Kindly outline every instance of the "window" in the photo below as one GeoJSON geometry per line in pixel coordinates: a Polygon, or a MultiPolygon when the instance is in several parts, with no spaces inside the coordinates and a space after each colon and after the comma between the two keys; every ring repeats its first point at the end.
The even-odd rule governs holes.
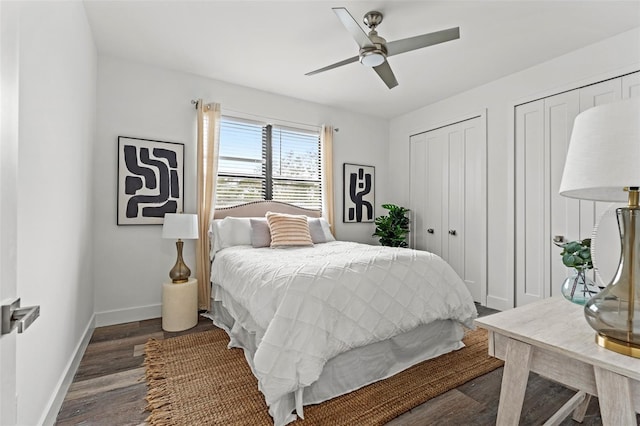
{"type": "Polygon", "coordinates": [[[319,132],[265,124],[229,117],[222,117],[220,129],[219,163],[216,196],[216,207],[225,207],[258,200],[271,200],[280,201],[315,210],[321,210],[322,202],[320,153],[321,149],[319,132]]]}

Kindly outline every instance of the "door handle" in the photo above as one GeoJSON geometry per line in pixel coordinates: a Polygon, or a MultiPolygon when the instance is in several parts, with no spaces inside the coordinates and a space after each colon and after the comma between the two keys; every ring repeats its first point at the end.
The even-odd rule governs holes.
{"type": "Polygon", "coordinates": [[[449,230],[448,233],[453,236],[455,236],[457,234],[456,230],[449,230]]]}
{"type": "Polygon", "coordinates": [[[433,228],[429,228],[428,230],[427,228],[427,233],[432,234],[434,234],[434,230],[433,228]]]}
{"type": "Polygon", "coordinates": [[[16,328],[18,329],[18,333],[21,333],[27,329],[39,316],[40,310],[40,305],[20,308],[20,299],[18,298],[10,304],[1,306],[1,334],[8,334],[16,328]]]}

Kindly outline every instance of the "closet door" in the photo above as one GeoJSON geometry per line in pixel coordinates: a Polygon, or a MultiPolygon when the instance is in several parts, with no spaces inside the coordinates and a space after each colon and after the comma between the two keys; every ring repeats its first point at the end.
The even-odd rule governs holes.
{"type": "MultiPolygon", "coordinates": [[[[548,182],[549,194],[544,214],[548,215],[546,220],[543,234],[545,251],[544,255],[545,267],[550,274],[545,276],[546,297],[560,294],[560,288],[564,280],[571,271],[562,264],[560,255],[561,249],[553,243],[553,237],[562,236],[571,240],[577,239],[581,232],[580,222],[576,218],[582,216],[580,207],[583,201],[562,196],[558,193],[560,186],[574,121],[579,112],[579,90],[574,90],[544,99],[544,110],[545,148],[548,152],[548,169],[544,171],[544,181],[548,182]]],[[[593,225],[591,225],[588,232],[590,237],[593,225]]]]}
{"type": "Polygon", "coordinates": [[[457,171],[459,177],[458,198],[463,204],[458,211],[464,213],[459,215],[460,224],[454,226],[457,234],[449,240],[457,238],[462,246],[461,252],[464,260],[460,263],[464,268],[463,278],[475,301],[486,303],[487,226],[486,207],[486,131],[482,117],[460,123],[460,137],[457,151],[460,156],[460,162],[450,161],[451,167],[457,167],[461,169],[457,171]]]}
{"type": "Polygon", "coordinates": [[[483,304],[486,296],[486,136],[481,116],[411,137],[411,196],[413,248],[426,250],[441,256],[465,282],[475,300],[483,304]]]}
{"type": "Polygon", "coordinates": [[[447,236],[448,200],[448,149],[446,135],[443,131],[438,130],[411,136],[411,189],[412,231],[412,248],[432,252],[446,259],[448,258],[448,244],[443,243],[443,234],[447,236]]]}
{"type": "Polygon", "coordinates": [[[545,264],[545,246],[548,242],[545,233],[545,213],[548,209],[544,180],[539,178],[544,176],[545,168],[544,117],[544,101],[540,100],[517,106],[515,113],[515,133],[516,144],[515,149],[516,161],[515,166],[516,210],[515,249],[516,253],[515,276],[516,287],[515,292],[515,305],[520,306],[546,297],[549,279],[545,264]]]}
{"type": "Polygon", "coordinates": [[[425,250],[436,254],[448,261],[449,255],[449,246],[447,236],[449,201],[449,186],[448,173],[449,169],[448,156],[448,145],[446,132],[440,131],[426,134],[426,150],[427,154],[425,162],[427,170],[427,178],[425,182],[426,200],[426,206],[421,212],[425,218],[425,227],[422,231],[426,237],[426,243],[425,250]]]}
{"type": "Polygon", "coordinates": [[[427,193],[425,187],[427,180],[427,172],[429,168],[425,167],[427,155],[426,133],[410,136],[410,205],[411,231],[409,235],[410,246],[416,249],[431,251],[427,249],[427,236],[424,211],[427,205],[426,200],[427,193]]]}
{"type": "Polygon", "coordinates": [[[560,286],[570,271],[563,265],[559,254],[561,250],[553,242],[554,236],[563,237],[569,241],[591,237],[597,219],[608,207],[609,203],[571,199],[558,195],[574,121],[578,114],[590,108],[619,100],[624,96],[640,95],[640,73],[635,73],[624,77],[613,79],[517,106],[515,110],[515,151],[516,213],[515,307],[560,293],[560,286]]]}
{"type": "MultiPolygon", "coordinates": [[[[445,239],[447,246],[446,252],[448,261],[455,271],[467,281],[472,277],[467,277],[466,270],[465,245],[467,238],[465,226],[465,217],[471,215],[466,211],[465,196],[465,150],[464,129],[460,126],[451,126],[447,130],[448,164],[449,168],[447,193],[449,197],[446,226],[447,237],[445,239]]],[[[468,282],[468,286],[472,288],[474,283],[468,282]]]]}

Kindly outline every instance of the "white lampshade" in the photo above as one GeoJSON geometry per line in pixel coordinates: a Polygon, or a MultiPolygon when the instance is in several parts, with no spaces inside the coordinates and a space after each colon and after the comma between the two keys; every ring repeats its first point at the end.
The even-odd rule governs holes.
{"type": "Polygon", "coordinates": [[[189,214],[181,213],[175,214],[167,213],[164,217],[164,221],[162,233],[162,238],[171,239],[198,239],[198,223],[196,214],[189,214]]]}
{"type": "Polygon", "coordinates": [[[640,187],[640,98],[634,98],[608,104],[589,109],[578,115],[575,120],[559,193],[567,197],[599,201],[609,201],[624,202],[628,200],[629,193],[623,190],[627,187],[640,187]]]}

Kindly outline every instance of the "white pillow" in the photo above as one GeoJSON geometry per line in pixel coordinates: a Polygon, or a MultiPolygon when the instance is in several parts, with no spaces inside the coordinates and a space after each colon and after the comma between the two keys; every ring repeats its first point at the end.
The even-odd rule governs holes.
{"type": "Polygon", "coordinates": [[[321,217],[319,218],[323,229],[325,237],[325,241],[328,242],[335,241],[335,238],[331,232],[329,223],[328,222],[325,217],[321,217]]]}
{"type": "Polygon", "coordinates": [[[254,248],[269,247],[271,243],[271,238],[269,226],[266,218],[250,218],[251,228],[251,243],[254,248]]]}
{"type": "Polygon", "coordinates": [[[210,259],[214,259],[213,258],[216,252],[220,250],[220,246],[219,227],[221,221],[222,223],[222,219],[216,219],[211,221],[209,227],[208,234],[210,242],[210,259]]]}
{"type": "Polygon", "coordinates": [[[213,254],[222,249],[239,245],[251,245],[251,227],[250,218],[231,217],[227,217],[223,219],[217,219],[212,222],[210,233],[212,241],[212,248],[213,254]]]}
{"type": "Polygon", "coordinates": [[[313,218],[307,217],[308,222],[309,232],[312,240],[314,244],[325,243],[326,241],[324,230],[320,221],[319,218],[313,218]]]}

